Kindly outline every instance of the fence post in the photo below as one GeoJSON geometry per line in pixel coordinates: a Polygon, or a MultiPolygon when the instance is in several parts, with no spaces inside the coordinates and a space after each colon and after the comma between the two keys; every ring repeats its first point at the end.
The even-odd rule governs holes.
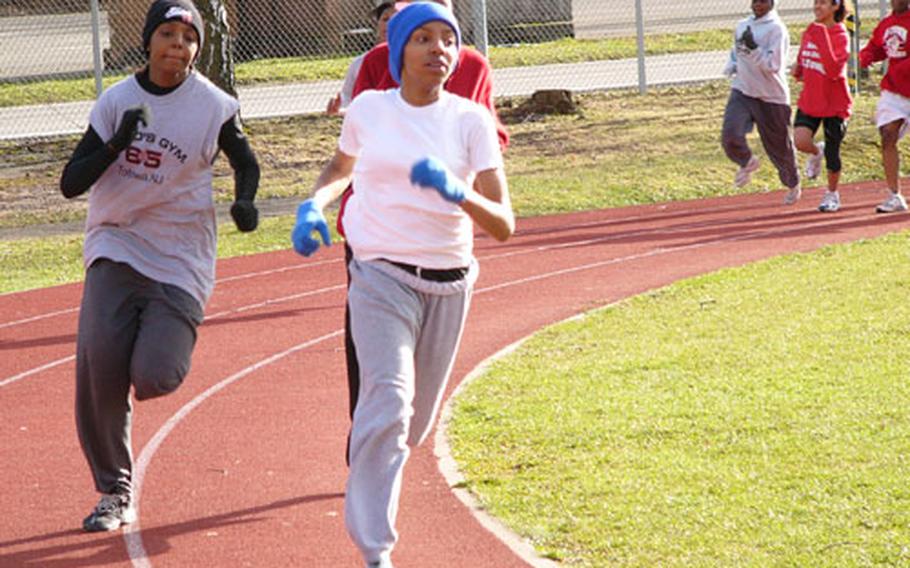
{"type": "Polygon", "coordinates": [[[848,63],[848,85],[854,97],[858,97],[860,93],[861,69],[859,65],[858,53],[860,48],[860,33],[861,23],[859,1],[854,5],[854,12],[848,15],[844,22],[847,28],[849,34],[850,52],[848,63]]]}
{"type": "Polygon", "coordinates": [[[474,14],[474,37],[476,49],[481,52],[484,56],[488,56],[488,24],[486,14],[487,10],[486,5],[486,0],[476,0],[473,2],[474,14]]]}
{"type": "Polygon", "coordinates": [[[102,79],[103,69],[101,46],[100,11],[99,0],[91,0],[90,4],[91,8],[92,41],[93,43],[93,63],[95,83],[96,98],[100,97],[103,89],[102,79]]]}
{"type": "Polygon", "coordinates": [[[645,62],[644,27],[642,4],[642,0],[635,0],[636,31],[637,35],[638,69],[639,90],[640,94],[645,94],[647,90],[647,84],[645,62]]]}

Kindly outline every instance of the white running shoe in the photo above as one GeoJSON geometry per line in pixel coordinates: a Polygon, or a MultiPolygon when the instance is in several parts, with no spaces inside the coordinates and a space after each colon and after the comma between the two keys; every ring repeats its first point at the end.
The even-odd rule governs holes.
{"type": "Polygon", "coordinates": [[[822,165],[822,161],[824,154],[825,142],[820,142],[815,145],[817,153],[810,156],[806,163],[805,174],[808,179],[815,179],[821,173],[822,165]]]}
{"type": "Polygon", "coordinates": [[[818,207],[819,212],[831,212],[829,213],[837,212],[840,208],[840,199],[838,191],[826,191],[818,207]]]}
{"type": "Polygon", "coordinates": [[[876,211],[878,213],[888,213],[904,211],[908,209],[905,199],[900,193],[892,193],[884,202],[877,206],[876,211]]]}
{"type": "Polygon", "coordinates": [[[737,172],[734,179],[734,184],[738,189],[748,184],[751,179],[752,174],[759,169],[760,163],[759,159],[753,155],[750,158],[746,165],[741,167],[737,172]]]}
{"type": "Polygon", "coordinates": [[[801,187],[798,183],[797,185],[789,190],[785,196],[784,201],[784,205],[792,205],[796,203],[801,197],[801,187]]]}

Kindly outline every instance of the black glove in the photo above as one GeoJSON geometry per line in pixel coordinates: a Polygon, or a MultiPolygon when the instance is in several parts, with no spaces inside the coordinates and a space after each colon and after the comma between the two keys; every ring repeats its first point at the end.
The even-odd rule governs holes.
{"type": "Polygon", "coordinates": [[[133,141],[138,130],[138,123],[142,122],[143,126],[148,126],[148,112],[146,107],[137,107],[126,110],[123,114],[121,122],[119,127],[111,139],[107,142],[107,146],[117,154],[127,148],[133,141]]]}
{"type": "Polygon", "coordinates": [[[742,43],[750,50],[755,50],[758,46],[755,40],[750,26],[747,26],[741,37],[742,43]]]}
{"type": "Polygon", "coordinates": [[[258,225],[258,211],[252,201],[248,200],[236,200],[231,207],[230,213],[239,231],[244,232],[250,232],[256,229],[258,225]]]}

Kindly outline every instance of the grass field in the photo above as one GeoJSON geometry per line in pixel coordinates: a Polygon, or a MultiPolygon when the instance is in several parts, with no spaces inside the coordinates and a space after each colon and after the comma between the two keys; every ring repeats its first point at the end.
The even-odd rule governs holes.
{"type": "MultiPolygon", "coordinates": [[[[727,160],[718,144],[721,119],[729,86],[723,82],[692,87],[653,89],[645,97],[625,91],[579,96],[579,112],[569,115],[530,115],[523,112],[519,99],[499,109],[513,137],[507,156],[507,171],[515,209],[519,216],[526,216],[778,189],[779,182],[768,160],[747,188],[736,190],[731,183],[736,167],[727,160]]],[[[61,198],[56,186],[63,164],[76,142],[56,140],[28,145],[0,144],[4,164],[0,178],[0,226],[13,227],[34,223],[80,219],[84,216],[85,197],[70,201],[61,198]]],[[[341,122],[319,115],[249,123],[247,130],[263,168],[259,199],[307,196],[318,172],[333,149],[341,122]]],[[[5,269],[0,277],[0,293],[80,279],[79,237],[56,237],[52,239],[0,241],[0,259],[5,269]]],[[[871,121],[876,97],[860,96],[843,151],[843,183],[881,178],[877,133],[871,121]]],[[[222,257],[287,248],[291,219],[279,219],[264,223],[261,230],[252,235],[239,234],[230,225],[222,228],[220,241],[222,257]]],[[[232,177],[224,159],[216,164],[216,198],[223,202],[231,199],[232,177]]],[[[762,155],[759,143],[753,138],[755,150],[762,155]]]]}
{"type": "MultiPolygon", "coordinates": [[[[487,56],[494,68],[520,67],[552,64],[623,59],[637,57],[637,40],[634,36],[593,40],[580,40],[568,38],[546,42],[491,47],[487,56]]],[[[259,84],[282,84],[343,79],[353,56],[331,57],[294,57],[265,59],[238,63],[235,69],[236,84],[240,87],[259,84]]],[[[0,107],[68,102],[95,99],[94,77],[88,76],[83,78],[57,79],[26,82],[0,81],[0,107]]],[[[726,50],[730,48],[732,29],[715,29],[688,33],[647,35],[645,43],[645,54],[649,55],[726,50]]],[[[798,47],[803,27],[792,24],[789,28],[792,43],[798,47]]],[[[123,78],[126,74],[111,74],[103,78],[104,88],[123,78]]],[[[864,21],[861,37],[868,37],[877,21],[864,21]]]]}
{"type": "MultiPolygon", "coordinates": [[[[780,184],[768,160],[749,186],[737,191],[731,183],[736,167],[725,158],[717,140],[729,85],[722,82],[691,87],[654,89],[644,96],[622,91],[579,96],[579,112],[569,115],[535,115],[522,112],[519,99],[499,108],[513,138],[507,154],[507,170],[514,206],[519,216],[526,216],[778,189],[780,184]]],[[[0,226],[11,227],[83,218],[86,198],[67,201],[60,196],[56,186],[63,165],[76,141],[53,140],[29,145],[0,144],[4,164],[0,178],[0,226]]],[[[263,168],[259,199],[304,197],[333,149],[341,122],[319,115],[249,123],[247,130],[263,168]]],[[[0,276],[0,293],[79,280],[80,237],[56,237],[52,239],[0,241],[0,259],[5,269],[0,276]]],[[[843,183],[881,178],[878,138],[872,120],[876,98],[872,95],[859,97],[843,150],[843,183]]],[[[291,221],[287,218],[265,222],[254,235],[239,234],[230,225],[222,228],[220,241],[222,257],[287,248],[291,221]]],[[[232,178],[225,159],[216,164],[216,198],[223,202],[231,199],[232,178]]],[[[753,147],[762,156],[760,145],[753,137],[753,147]]]]}
{"type": "MultiPolygon", "coordinates": [[[[730,85],[723,81],[694,87],[652,88],[645,97],[628,91],[580,95],[578,113],[560,116],[530,114],[521,109],[522,99],[503,99],[499,110],[513,137],[507,156],[507,168],[517,210],[525,215],[733,193],[731,181],[735,167],[724,157],[718,143],[723,111],[730,85]]],[[[57,187],[60,172],[78,140],[73,138],[0,144],[0,227],[75,220],[84,217],[85,199],[61,200],[57,187]]],[[[319,115],[248,122],[248,135],[264,169],[258,198],[263,199],[305,195],[334,147],[340,127],[340,120],[319,115]]],[[[856,101],[856,109],[844,146],[844,183],[880,177],[878,137],[872,124],[876,95],[869,91],[856,101]]],[[[223,203],[231,199],[232,177],[225,159],[216,162],[216,199],[223,203]]],[[[778,182],[770,167],[763,168],[747,191],[777,188],[778,182]]]]}
{"type": "MultiPolygon", "coordinates": [[[[529,66],[556,63],[567,63],[628,58],[637,55],[637,42],[635,38],[612,38],[601,40],[585,40],[565,39],[535,44],[525,44],[514,46],[492,47],[489,52],[490,63],[497,68],[529,66]]],[[[343,79],[353,56],[340,56],[327,58],[296,57],[264,59],[236,64],[235,75],[238,86],[261,84],[281,84],[343,79]]],[[[90,100],[95,98],[94,80],[91,76],[83,78],[35,81],[27,83],[0,81],[0,107],[90,100]]],[[[710,30],[683,34],[649,35],[646,46],[647,55],[729,49],[731,30],[710,30]]],[[[115,74],[104,77],[104,88],[123,78],[125,74],[115,74]]]]}
{"type": "Polygon", "coordinates": [[[454,453],[472,490],[490,512],[533,541],[542,554],[574,566],[786,566],[910,566],[910,384],[907,380],[907,355],[910,344],[910,232],[783,258],[688,280],[540,332],[467,387],[457,402],[449,430],[454,453]]]}

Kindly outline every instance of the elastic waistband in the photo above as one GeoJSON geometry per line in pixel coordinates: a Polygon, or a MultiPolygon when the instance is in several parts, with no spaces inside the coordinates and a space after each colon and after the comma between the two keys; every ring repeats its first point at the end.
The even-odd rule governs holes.
{"type": "Polygon", "coordinates": [[[450,269],[428,269],[409,264],[383,259],[386,262],[422,279],[437,282],[452,282],[464,279],[468,272],[469,267],[462,267],[450,269]]]}

